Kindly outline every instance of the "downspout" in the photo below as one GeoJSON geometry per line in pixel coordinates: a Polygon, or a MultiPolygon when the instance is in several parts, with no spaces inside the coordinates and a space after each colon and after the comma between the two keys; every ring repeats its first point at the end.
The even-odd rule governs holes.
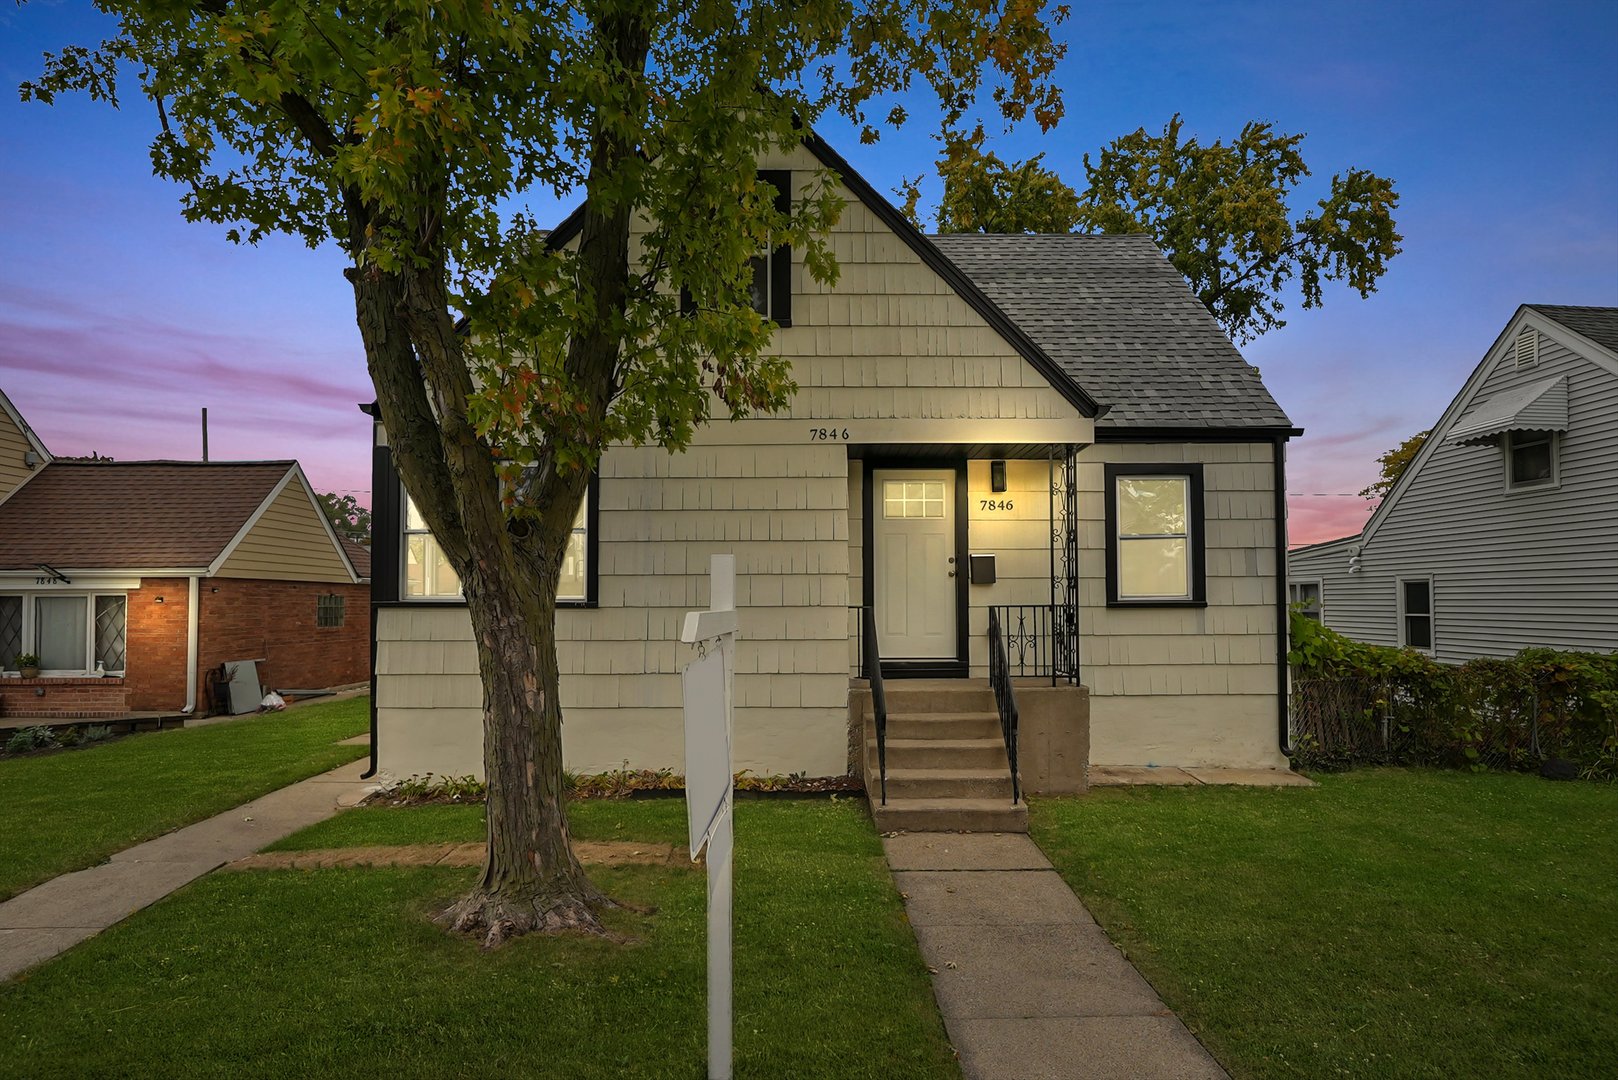
{"type": "Polygon", "coordinates": [[[377,606],[374,600],[369,605],[370,622],[369,629],[370,648],[369,713],[370,746],[369,751],[370,766],[368,770],[361,775],[360,779],[367,780],[374,778],[378,772],[377,705],[376,640],[377,606]]]}
{"type": "Polygon", "coordinates": [[[194,713],[197,703],[197,689],[199,642],[199,601],[200,597],[199,576],[193,575],[188,578],[187,656],[186,667],[187,677],[186,698],[182,713],[188,715],[194,713]]]}
{"type": "Polygon", "coordinates": [[[1275,495],[1275,554],[1277,638],[1277,699],[1278,747],[1284,755],[1289,753],[1289,674],[1289,613],[1287,571],[1287,516],[1285,459],[1287,438],[1283,435],[1275,437],[1273,457],[1273,487],[1275,495]]]}

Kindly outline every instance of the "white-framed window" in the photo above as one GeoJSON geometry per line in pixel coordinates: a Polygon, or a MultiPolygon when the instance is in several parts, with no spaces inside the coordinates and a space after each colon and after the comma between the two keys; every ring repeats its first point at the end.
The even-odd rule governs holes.
{"type": "MultiPolygon", "coordinates": [[[[462,596],[461,583],[413,502],[406,493],[404,523],[403,596],[408,599],[430,599],[459,600],[462,596]]],[[[588,599],[588,517],[590,494],[587,489],[575,519],[560,573],[557,597],[558,601],[581,602],[588,599]]]]}
{"type": "Polygon", "coordinates": [[[1559,482],[1558,461],[1559,438],[1556,432],[1509,431],[1504,435],[1503,444],[1507,490],[1543,487],[1555,487],[1559,482]]]}
{"type": "Polygon", "coordinates": [[[1288,583],[1289,603],[1293,605],[1303,605],[1299,610],[1301,615],[1318,623],[1322,620],[1323,608],[1323,589],[1321,581],[1299,581],[1288,583]]]}
{"type": "Polygon", "coordinates": [[[44,593],[17,593],[0,595],[0,670],[18,671],[17,656],[25,654],[37,655],[42,676],[83,676],[100,668],[108,674],[123,675],[127,666],[127,599],[125,594],[54,592],[44,593]]]}
{"type": "Polygon", "coordinates": [[[1429,577],[1416,578],[1400,578],[1397,583],[1398,595],[1399,639],[1400,645],[1427,652],[1433,651],[1435,646],[1433,580],[1429,577]]]}
{"type": "Polygon", "coordinates": [[[1123,475],[1115,477],[1116,513],[1114,523],[1116,546],[1116,596],[1118,600],[1191,600],[1193,593],[1192,535],[1191,505],[1192,477],[1185,475],[1123,475]]]}

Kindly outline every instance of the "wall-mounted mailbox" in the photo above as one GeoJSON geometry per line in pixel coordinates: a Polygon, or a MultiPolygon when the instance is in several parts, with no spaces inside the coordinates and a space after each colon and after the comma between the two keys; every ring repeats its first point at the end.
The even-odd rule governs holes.
{"type": "Polygon", "coordinates": [[[969,579],[971,584],[978,585],[990,585],[996,583],[996,555],[992,553],[984,554],[973,553],[969,555],[969,579]]]}

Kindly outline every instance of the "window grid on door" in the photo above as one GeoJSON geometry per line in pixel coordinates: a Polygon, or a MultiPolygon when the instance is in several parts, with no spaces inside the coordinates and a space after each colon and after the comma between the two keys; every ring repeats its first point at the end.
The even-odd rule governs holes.
{"type": "Polygon", "coordinates": [[[884,517],[891,519],[916,518],[931,518],[940,519],[945,516],[945,485],[943,481],[927,480],[886,480],[884,484],[883,497],[884,517]]]}

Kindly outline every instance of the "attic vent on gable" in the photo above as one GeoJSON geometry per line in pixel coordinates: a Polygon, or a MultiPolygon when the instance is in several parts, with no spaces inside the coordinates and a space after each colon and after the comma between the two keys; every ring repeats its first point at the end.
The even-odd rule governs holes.
{"type": "Polygon", "coordinates": [[[1514,360],[1516,369],[1537,366],[1538,358],[1539,332],[1535,328],[1526,328],[1519,333],[1514,346],[1514,360]]]}

